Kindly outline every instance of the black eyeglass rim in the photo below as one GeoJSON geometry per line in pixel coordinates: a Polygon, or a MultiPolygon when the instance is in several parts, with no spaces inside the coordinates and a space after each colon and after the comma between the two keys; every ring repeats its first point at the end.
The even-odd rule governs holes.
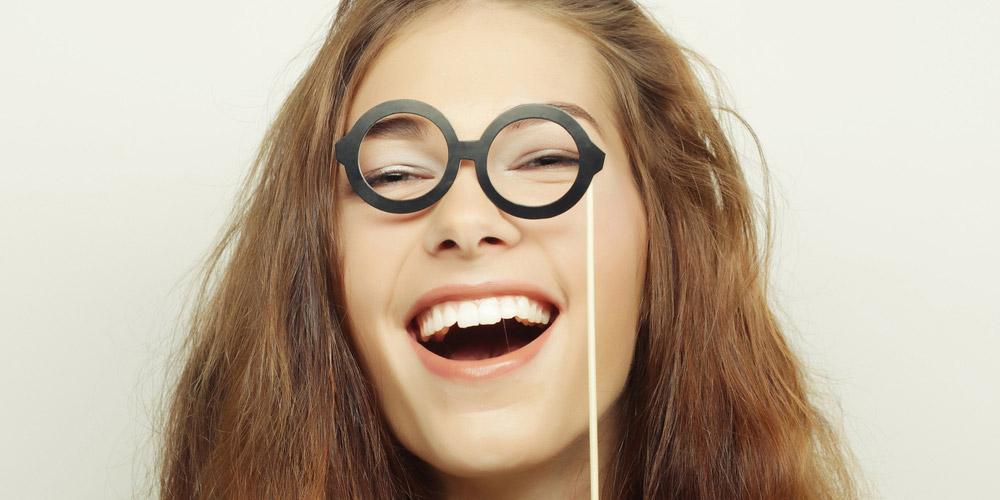
{"type": "Polygon", "coordinates": [[[461,160],[468,159],[474,162],[478,181],[485,194],[498,208],[511,215],[525,219],[541,219],[554,217],[567,211],[583,197],[592,179],[603,167],[605,153],[593,143],[579,122],[564,110],[550,105],[533,103],[520,105],[503,112],[487,126],[478,141],[459,141],[450,123],[439,110],[424,102],[410,99],[398,99],[384,102],[373,107],[363,114],[343,137],[335,143],[335,153],[338,162],[344,166],[349,182],[358,196],[377,209],[394,214],[413,213],[429,207],[441,199],[450,188],[457,176],[461,160]],[[504,198],[495,188],[489,178],[486,160],[492,142],[502,129],[515,121],[534,118],[549,120],[561,126],[570,134],[578,149],[580,163],[577,178],[564,195],[550,204],[538,206],[521,205],[504,198]],[[448,148],[448,160],[440,182],[428,192],[416,198],[401,200],[390,199],[379,194],[365,181],[360,169],[359,156],[361,142],[372,126],[386,116],[402,113],[414,114],[432,121],[444,135],[448,148]]]}

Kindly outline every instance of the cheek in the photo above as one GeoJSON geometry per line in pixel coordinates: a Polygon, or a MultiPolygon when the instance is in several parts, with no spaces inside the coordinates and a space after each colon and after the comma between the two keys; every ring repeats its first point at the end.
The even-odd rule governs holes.
{"type": "MultiPolygon", "coordinates": [[[[392,293],[400,279],[400,272],[407,262],[407,238],[412,237],[406,226],[387,224],[384,215],[365,205],[341,211],[342,222],[339,226],[338,243],[343,268],[344,313],[348,332],[356,348],[360,363],[376,391],[376,396],[390,422],[406,422],[411,409],[404,404],[406,391],[399,378],[391,368],[400,355],[391,349],[390,337],[398,332],[390,314],[393,297],[392,293]]],[[[394,434],[411,435],[415,431],[393,427],[394,434]]]]}
{"type": "Polygon", "coordinates": [[[378,211],[358,200],[343,202],[338,227],[338,248],[341,256],[344,283],[345,299],[350,313],[360,310],[369,310],[374,307],[386,308],[391,298],[391,292],[413,248],[417,228],[411,223],[392,220],[390,215],[378,211]]]}
{"type": "Polygon", "coordinates": [[[374,310],[368,307],[374,304],[373,289],[369,286],[365,276],[372,276],[372,263],[367,258],[367,254],[358,251],[357,240],[350,237],[350,231],[343,231],[341,235],[341,242],[339,246],[342,265],[343,293],[345,309],[342,313],[347,327],[346,329],[358,350],[361,361],[364,365],[370,367],[372,358],[377,355],[375,349],[376,345],[370,333],[374,331],[374,310]]]}
{"type": "Polygon", "coordinates": [[[393,228],[380,224],[368,206],[354,207],[345,202],[340,214],[341,220],[338,226],[338,248],[342,266],[344,301],[349,329],[366,363],[372,362],[372,357],[377,356],[377,333],[382,329],[379,321],[385,320],[391,299],[391,293],[398,278],[398,272],[405,258],[404,245],[399,244],[401,236],[393,232],[393,228]]]}
{"type": "Polygon", "coordinates": [[[645,213],[638,191],[630,177],[622,175],[612,179],[600,192],[602,196],[595,198],[595,292],[596,308],[598,377],[605,390],[612,394],[619,394],[626,380],[632,359],[638,327],[639,309],[646,269],[647,234],[645,213]]]}
{"type": "Polygon", "coordinates": [[[619,308],[622,312],[637,311],[645,274],[647,242],[646,218],[638,190],[629,182],[619,184],[608,190],[608,195],[599,200],[603,202],[600,206],[595,205],[594,237],[595,241],[595,282],[597,294],[612,303],[621,304],[619,308]]]}

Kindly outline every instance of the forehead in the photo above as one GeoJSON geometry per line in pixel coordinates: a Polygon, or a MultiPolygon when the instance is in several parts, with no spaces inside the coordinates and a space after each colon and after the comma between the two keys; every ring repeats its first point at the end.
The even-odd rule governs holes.
{"type": "Polygon", "coordinates": [[[609,123],[609,115],[602,101],[596,52],[584,38],[569,29],[538,14],[508,6],[489,4],[465,4],[457,8],[433,12],[405,27],[380,53],[359,86],[350,108],[348,127],[366,111],[379,103],[394,99],[413,99],[425,102],[440,110],[451,122],[460,138],[467,139],[477,137],[491,120],[503,111],[520,104],[554,102],[577,105],[595,117],[598,123],[609,123]]]}

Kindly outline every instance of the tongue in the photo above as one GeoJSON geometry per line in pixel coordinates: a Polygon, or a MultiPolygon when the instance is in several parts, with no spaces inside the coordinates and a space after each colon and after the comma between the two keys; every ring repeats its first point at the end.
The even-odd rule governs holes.
{"type": "Polygon", "coordinates": [[[493,335],[471,334],[461,343],[457,342],[452,346],[449,358],[460,361],[494,358],[498,356],[502,356],[515,349],[521,347],[520,345],[512,344],[506,339],[496,339],[493,335]]]}
{"type": "Polygon", "coordinates": [[[487,359],[500,356],[506,354],[511,350],[505,345],[498,345],[492,342],[480,341],[470,341],[459,346],[450,353],[450,358],[454,360],[478,360],[487,359]]]}

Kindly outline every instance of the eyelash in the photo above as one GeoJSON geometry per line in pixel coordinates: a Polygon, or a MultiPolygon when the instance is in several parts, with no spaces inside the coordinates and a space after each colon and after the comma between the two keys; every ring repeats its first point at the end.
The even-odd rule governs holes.
{"type": "Polygon", "coordinates": [[[558,153],[546,154],[527,160],[513,169],[518,170],[525,168],[548,168],[561,165],[568,164],[575,166],[579,166],[579,157],[558,153]]]}
{"type": "Polygon", "coordinates": [[[386,167],[374,171],[364,176],[366,182],[373,188],[384,185],[405,182],[425,178],[417,174],[417,168],[409,167],[402,165],[396,165],[398,166],[386,167]],[[403,178],[389,179],[400,175],[403,178]]]}

